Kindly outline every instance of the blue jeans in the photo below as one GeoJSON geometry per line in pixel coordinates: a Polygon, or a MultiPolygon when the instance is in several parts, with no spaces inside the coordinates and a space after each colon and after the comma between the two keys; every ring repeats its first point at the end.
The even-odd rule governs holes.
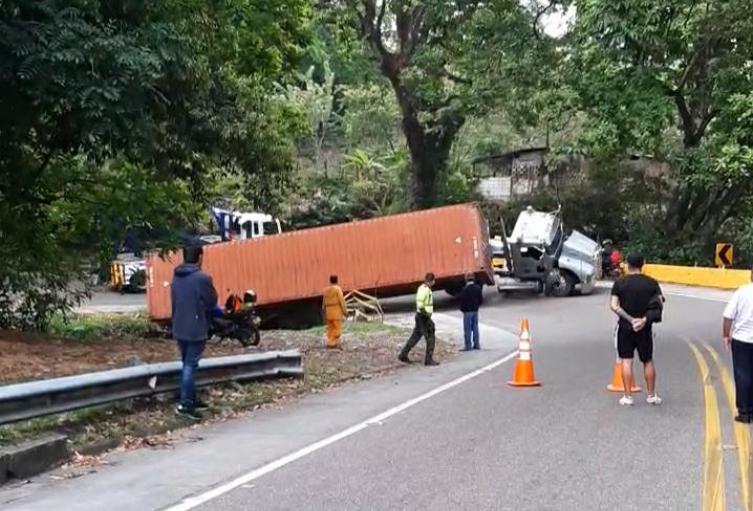
{"type": "Polygon", "coordinates": [[[180,403],[185,408],[191,410],[195,409],[196,397],[195,374],[206,345],[206,341],[179,341],[178,342],[181,354],[182,366],[180,396],[180,403]]]}
{"type": "Polygon", "coordinates": [[[467,349],[480,349],[479,336],[479,331],[478,312],[463,312],[464,333],[465,347],[467,349]]]}
{"type": "Polygon", "coordinates": [[[744,415],[753,415],[753,344],[738,341],[733,339],[731,344],[732,352],[733,368],[736,391],[736,404],[739,414],[744,415]]]}

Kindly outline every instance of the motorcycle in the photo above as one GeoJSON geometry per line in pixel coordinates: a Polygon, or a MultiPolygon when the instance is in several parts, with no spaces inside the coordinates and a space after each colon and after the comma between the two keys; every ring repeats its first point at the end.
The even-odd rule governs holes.
{"type": "Polygon", "coordinates": [[[224,310],[217,306],[211,320],[211,336],[221,340],[228,339],[237,340],[243,347],[256,346],[260,345],[260,331],[261,319],[255,307],[256,297],[255,293],[249,290],[245,292],[243,301],[235,295],[231,295],[225,305],[224,310]]]}
{"type": "Polygon", "coordinates": [[[623,276],[624,272],[622,266],[618,264],[617,265],[610,261],[602,264],[602,274],[606,279],[616,280],[623,276]]]}
{"type": "Polygon", "coordinates": [[[602,274],[603,278],[615,280],[623,276],[622,255],[620,251],[613,246],[611,240],[604,240],[602,247],[602,274]]]}

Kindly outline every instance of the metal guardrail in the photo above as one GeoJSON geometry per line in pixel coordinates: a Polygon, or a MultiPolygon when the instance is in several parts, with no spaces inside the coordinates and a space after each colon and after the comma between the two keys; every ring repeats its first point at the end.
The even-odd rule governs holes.
{"type": "MultiPolygon", "coordinates": [[[[0,386],[0,425],[137,397],[142,397],[174,391],[180,388],[181,362],[170,362],[138,366],[66,377],[0,386]]],[[[299,377],[303,375],[300,351],[284,351],[203,359],[196,374],[196,386],[205,386],[224,382],[257,380],[280,377],[299,377]]]]}

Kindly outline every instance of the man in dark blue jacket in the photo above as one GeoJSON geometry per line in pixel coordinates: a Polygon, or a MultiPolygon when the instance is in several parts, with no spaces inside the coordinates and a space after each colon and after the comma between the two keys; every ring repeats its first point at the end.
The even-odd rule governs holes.
{"type": "Polygon", "coordinates": [[[183,247],[183,263],[175,269],[171,290],[172,316],[172,332],[179,345],[183,365],[181,380],[180,403],[177,409],[178,413],[194,420],[200,420],[201,416],[197,409],[204,406],[196,399],[195,380],[195,373],[209,337],[209,329],[212,309],[216,306],[218,297],[210,276],[201,271],[203,256],[203,248],[199,245],[194,244],[183,247]]]}
{"type": "Polygon", "coordinates": [[[475,282],[474,274],[466,274],[466,284],[460,295],[460,309],[463,314],[464,326],[464,336],[465,348],[461,351],[480,350],[478,312],[483,299],[483,294],[481,286],[475,282]]]}

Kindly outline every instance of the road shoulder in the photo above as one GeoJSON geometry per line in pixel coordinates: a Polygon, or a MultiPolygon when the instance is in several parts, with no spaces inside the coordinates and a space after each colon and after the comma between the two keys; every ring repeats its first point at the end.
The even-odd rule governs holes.
{"type": "MultiPolygon", "coordinates": [[[[246,418],[215,425],[194,427],[182,433],[168,455],[162,450],[143,450],[114,454],[109,460],[109,464],[82,478],[67,480],[54,480],[44,476],[23,484],[0,490],[0,504],[4,510],[39,511],[62,507],[67,510],[96,510],[159,509],[174,503],[203,489],[212,487],[309,445],[486,365],[515,349],[515,336],[505,331],[484,325],[482,331],[487,340],[484,350],[468,354],[451,363],[432,369],[418,367],[371,381],[346,385],[331,391],[306,397],[281,409],[264,410],[246,418]]],[[[461,319],[454,316],[437,314],[438,334],[451,334],[456,341],[461,319]]]]}

